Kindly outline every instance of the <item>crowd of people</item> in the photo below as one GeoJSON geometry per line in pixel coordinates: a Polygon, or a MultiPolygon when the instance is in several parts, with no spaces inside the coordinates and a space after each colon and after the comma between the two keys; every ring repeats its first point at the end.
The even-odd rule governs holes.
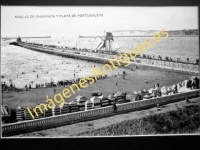
{"type": "Polygon", "coordinates": [[[7,92],[10,91],[20,91],[22,90],[17,88],[16,89],[15,84],[13,84],[10,80],[10,84],[8,84],[5,82],[1,82],[1,88],[2,92],[7,91],[7,92]]]}
{"type": "Polygon", "coordinates": [[[188,80],[187,85],[186,84],[187,88],[194,89],[199,89],[199,78],[196,77],[193,79],[188,80]]]}
{"type": "MultiPolygon", "coordinates": [[[[74,80],[70,80],[58,81],[57,83],[53,82],[46,82],[43,84],[36,84],[36,88],[53,87],[57,87],[64,86],[64,87],[68,85],[74,84],[77,83],[75,84],[79,83],[79,82],[81,78],[78,78],[74,80]]],[[[97,77],[98,81],[100,79],[104,79],[108,76],[107,75],[103,76],[101,75],[97,77]]],[[[25,88],[26,92],[27,90],[32,88],[30,83],[28,86],[26,83],[25,88]]],[[[90,77],[90,78],[94,79],[94,83],[96,81],[95,78],[96,77],[90,77]]],[[[88,83],[88,85],[90,80],[87,80],[86,78],[86,80],[88,83]]]]}
{"type": "Polygon", "coordinates": [[[6,84],[6,82],[2,82],[1,85],[1,87],[3,91],[7,89],[8,88],[13,88],[11,87],[15,88],[15,86],[11,81],[9,86],[9,84],[6,84]]]}

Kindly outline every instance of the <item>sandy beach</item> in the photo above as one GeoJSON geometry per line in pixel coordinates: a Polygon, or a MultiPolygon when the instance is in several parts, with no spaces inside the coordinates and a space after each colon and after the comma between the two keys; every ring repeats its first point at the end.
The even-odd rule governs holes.
{"type": "MultiPolygon", "coordinates": [[[[80,91],[76,90],[76,93],[72,95],[69,99],[65,99],[65,101],[69,102],[75,100],[75,96],[81,95],[87,97],[88,99],[92,97],[91,95],[92,93],[97,91],[101,92],[104,96],[107,96],[118,91],[130,93],[130,92],[153,88],[154,84],[160,83],[160,87],[165,86],[169,86],[180,82],[185,80],[186,79],[192,75],[177,73],[152,70],[144,70],[138,69],[134,71],[126,69],[124,69],[128,75],[127,74],[124,80],[122,76],[118,77],[107,77],[109,78],[99,80],[85,89],[80,89],[80,91]],[[148,82],[149,83],[145,83],[145,78],[148,82]],[[117,87],[116,85],[117,82],[117,87]]],[[[46,97],[48,94],[48,97],[53,99],[54,93],[54,88],[42,88],[38,89],[30,89],[29,91],[15,92],[4,92],[3,95],[4,104],[7,105],[12,108],[17,108],[19,105],[25,108],[28,107],[34,107],[38,104],[47,102],[46,101],[46,97]]],[[[61,91],[65,88],[63,86],[57,87],[56,88],[56,93],[63,92],[61,91]]],[[[122,74],[122,72],[119,73],[122,74]]]]}

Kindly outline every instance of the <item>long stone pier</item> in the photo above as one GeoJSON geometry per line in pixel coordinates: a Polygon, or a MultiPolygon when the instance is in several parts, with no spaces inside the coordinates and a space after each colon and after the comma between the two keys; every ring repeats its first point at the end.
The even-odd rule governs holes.
{"type": "MultiPolygon", "coordinates": [[[[137,58],[131,59],[131,64],[127,67],[124,68],[130,68],[135,67],[143,69],[153,69],[169,71],[185,73],[197,75],[199,74],[199,65],[197,64],[192,63],[188,62],[183,62],[169,61],[157,59],[151,59],[139,57],[135,57],[137,58]]],[[[30,45],[31,44],[23,44],[19,43],[16,45],[29,49],[33,50],[47,53],[52,54],[58,55],[71,58],[78,59],[100,63],[107,63],[112,59],[114,55],[100,53],[84,52],[77,51],[73,50],[69,50],[61,48],[55,48],[30,45]],[[77,52],[81,54],[76,54],[77,52]]],[[[115,56],[118,57],[120,56],[115,56]]]]}

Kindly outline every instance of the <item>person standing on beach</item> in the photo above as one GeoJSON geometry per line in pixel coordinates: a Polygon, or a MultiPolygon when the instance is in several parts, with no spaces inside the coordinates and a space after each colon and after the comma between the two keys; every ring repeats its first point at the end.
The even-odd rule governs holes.
{"type": "Polygon", "coordinates": [[[10,87],[14,87],[13,86],[11,81],[10,87]]]}
{"type": "Polygon", "coordinates": [[[89,80],[87,80],[87,82],[90,88],[89,80]]]}
{"type": "Polygon", "coordinates": [[[126,73],[127,72],[123,71],[123,79],[125,79],[126,73]]]}
{"type": "Polygon", "coordinates": [[[157,98],[156,99],[156,107],[159,108],[159,102],[157,98]]]}
{"type": "Polygon", "coordinates": [[[114,102],[113,105],[114,113],[117,113],[117,109],[116,102],[114,102]]]}
{"type": "Polygon", "coordinates": [[[186,103],[190,103],[190,100],[189,102],[188,97],[185,97],[185,101],[186,103]]]}
{"type": "Polygon", "coordinates": [[[178,93],[178,88],[176,83],[175,86],[175,93],[178,93]]]}

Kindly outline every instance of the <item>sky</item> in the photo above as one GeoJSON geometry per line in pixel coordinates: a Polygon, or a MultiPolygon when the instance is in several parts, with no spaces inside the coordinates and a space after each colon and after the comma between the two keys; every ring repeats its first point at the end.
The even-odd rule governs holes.
{"type": "Polygon", "coordinates": [[[77,37],[80,35],[102,35],[105,31],[120,30],[159,30],[163,29],[168,30],[198,29],[198,7],[123,7],[93,6],[55,6],[51,7],[47,6],[1,6],[1,37],[36,36],[41,36],[62,37],[70,37],[72,36],[77,37]],[[56,16],[52,18],[35,18],[39,15],[53,15],[56,16]],[[89,14],[100,15],[97,17],[81,17],[78,15],[83,15],[85,14],[89,14]],[[58,15],[71,15],[67,17],[56,17],[58,15]],[[71,17],[72,13],[76,15],[76,17],[71,17]],[[25,18],[16,18],[16,16],[21,16],[25,18]],[[32,15],[34,18],[31,18],[32,15]]]}

